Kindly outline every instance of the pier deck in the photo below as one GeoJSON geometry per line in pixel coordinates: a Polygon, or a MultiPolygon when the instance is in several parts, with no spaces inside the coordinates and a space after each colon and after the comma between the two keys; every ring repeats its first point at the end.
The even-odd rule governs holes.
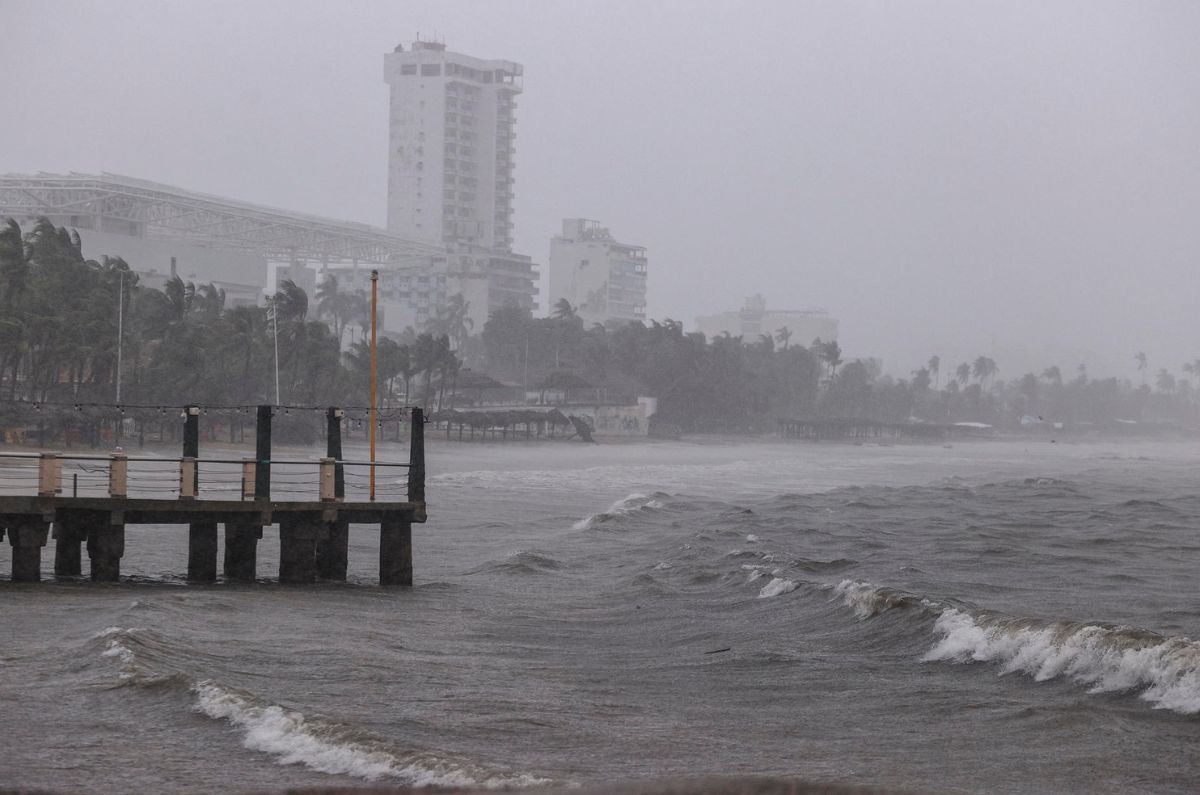
{"type": "MultiPolygon", "coordinates": [[[[381,585],[412,585],[412,523],[425,523],[423,419],[421,409],[412,409],[409,462],[354,462],[341,460],[341,411],[332,407],[328,412],[328,456],[314,461],[280,461],[270,459],[270,407],[259,407],[256,457],[239,460],[198,458],[198,412],[185,411],[184,456],[178,459],[139,458],[117,453],[107,456],[3,453],[0,457],[25,465],[14,468],[36,482],[36,494],[0,494],[0,541],[7,539],[12,548],[12,581],[40,581],[42,549],[52,537],[55,541],[54,574],[65,577],[81,576],[85,544],[93,581],[119,581],[127,525],[188,525],[188,581],[206,584],[217,580],[218,525],[224,525],[224,578],[231,581],[256,581],[257,543],[266,527],[278,524],[280,541],[280,583],[310,583],[320,579],[345,580],[350,524],[379,526],[381,585]],[[72,496],[62,496],[62,463],[86,464],[89,478],[106,480],[105,495],[78,495],[78,483],[73,484],[72,496]],[[406,494],[376,501],[376,468],[406,468],[408,476],[400,487],[406,494]],[[312,491],[308,498],[281,500],[271,499],[272,468],[284,466],[308,473],[311,481],[292,473],[286,478],[289,492],[312,491]],[[370,492],[356,499],[346,500],[345,471],[348,466],[369,469],[370,492]],[[173,492],[174,498],[138,496],[139,484],[143,490],[173,492]],[[147,465],[141,477],[129,473],[130,464],[147,465]],[[173,478],[174,487],[163,487],[164,478],[173,478]],[[227,498],[235,487],[242,499],[227,498]],[[98,463],[107,471],[97,476],[98,463]]],[[[8,491],[21,479],[10,475],[8,491]]],[[[393,490],[400,480],[385,484],[393,490]]]]}

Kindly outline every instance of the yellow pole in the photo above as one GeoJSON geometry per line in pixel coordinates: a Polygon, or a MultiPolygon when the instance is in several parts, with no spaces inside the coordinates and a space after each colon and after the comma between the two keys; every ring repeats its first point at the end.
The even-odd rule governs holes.
{"type": "Polygon", "coordinates": [[[376,459],[377,392],[377,303],[378,271],[374,269],[371,274],[371,328],[370,351],[370,385],[369,434],[370,458],[369,499],[374,502],[376,494],[375,463],[376,459]]]}

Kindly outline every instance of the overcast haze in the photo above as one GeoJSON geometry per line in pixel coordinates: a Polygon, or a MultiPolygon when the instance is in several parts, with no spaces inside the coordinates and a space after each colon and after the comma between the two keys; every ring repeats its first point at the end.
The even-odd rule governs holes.
{"type": "Polygon", "coordinates": [[[543,263],[562,216],[598,218],[622,240],[649,247],[649,315],[694,322],[695,315],[739,307],[745,295],[762,291],[773,308],[825,307],[838,318],[847,356],[882,356],[888,370],[902,376],[938,352],[947,370],[963,358],[993,354],[1006,378],[1057,363],[1069,374],[1084,360],[1093,374],[1134,374],[1133,352],[1145,349],[1154,371],[1200,357],[1200,3],[938,3],[460,2],[73,2],[0,0],[4,28],[0,73],[5,76],[0,171],[110,171],[249,201],[381,225],[385,218],[388,94],[382,79],[382,55],[417,35],[443,37],[450,50],[525,64],[525,81],[517,112],[516,249],[543,263]]]}

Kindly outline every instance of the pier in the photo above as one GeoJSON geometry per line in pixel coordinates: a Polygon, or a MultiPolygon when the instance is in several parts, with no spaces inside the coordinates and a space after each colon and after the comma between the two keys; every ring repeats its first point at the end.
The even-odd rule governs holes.
{"type": "Polygon", "coordinates": [[[787,418],[776,420],[782,437],[789,439],[821,440],[899,438],[926,439],[940,439],[965,436],[972,437],[988,436],[991,432],[991,426],[975,423],[898,423],[859,418],[826,417],[822,418],[791,419],[787,418]]]}
{"type": "Polygon", "coordinates": [[[223,577],[228,582],[255,582],[258,545],[265,528],[278,524],[280,545],[279,582],[292,585],[345,579],[350,525],[376,525],[379,533],[379,583],[386,586],[412,585],[412,524],[426,522],[424,438],[424,418],[421,408],[405,409],[410,427],[409,461],[356,461],[343,459],[341,437],[344,413],[339,407],[326,408],[326,456],[305,460],[273,460],[271,437],[272,406],[257,406],[255,456],[242,458],[200,457],[200,407],[184,406],[181,412],[184,426],[182,455],[177,458],[130,456],[119,450],[107,455],[0,452],[0,542],[6,538],[12,549],[12,581],[33,583],[41,579],[43,549],[54,541],[54,574],[63,577],[82,577],[84,550],[89,560],[91,581],[116,582],[120,577],[127,524],[187,525],[187,581],[212,584],[218,577],[218,529],[224,527],[223,577]]]}

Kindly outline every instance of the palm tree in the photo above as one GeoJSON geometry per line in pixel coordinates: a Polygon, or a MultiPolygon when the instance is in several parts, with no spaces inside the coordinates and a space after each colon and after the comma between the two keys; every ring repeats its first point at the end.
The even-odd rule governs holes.
{"type": "Polygon", "coordinates": [[[793,333],[787,326],[783,326],[776,330],[776,340],[782,344],[784,352],[788,349],[789,341],[793,334],[793,333]]]}
{"type": "Polygon", "coordinates": [[[964,362],[957,366],[955,370],[956,378],[959,384],[965,386],[969,380],[971,375],[971,364],[964,362]]]}
{"type": "Polygon", "coordinates": [[[438,365],[438,352],[436,339],[431,334],[422,333],[417,338],[412,351],[413,370],[418,374],[425,373],[424,394],[420,404],[428,409],[432,397],[434,373],[438,365]]]}
{"type": "Polygon", "coordinates": [[[940,390],[940,356],[934,354],[929,360],[927,364],[927,368],[934,378],[935,383],[934,390],[940,390]]]}
{"type": "Polygon", "coordinates": [[[576,307],[575,309],[565,297],[560,299],[555,303],[552,317],[559,320],[575,318],[577,315],[576,307]]]}
{"type": "Polygon", "coordinates": [[[172,326],[183,322],[189,313],[195,296],[195,286],[191,282],[185,283],[179,276],[174,276],[164,284],[163,291],[169,310],[172,326]]]}
{"type": "Polygon", "coordinates": [[[1182,365],[1182,370],[1200,381],[1200,358],[1191,362],[1187,362],[1182,365]]]}
{"type": "Polygon", "coordinates": [[[424,331],[436,337],[447,336],[452,342],[455,350],[460,350],[474,325],[474,321],[469,315],[470,304],[461,293],[456,293],[448,298],[444,305],[438,309],[437,313],[425,323],[424,331]]]}
{"type": "Polygon", "coordinates": [[[1148,361],[1146,353],[1143,351],[1138,351],[1134,356],[1134,358],[1137,363],[1137,368],[1141,376],[1143,387],[1146,383],[1146,370],[1148,366],[1148,361]]]}
{"type": "Polygon", "coordinates": [[[322,318],[327,317],[332,320],[334,333],[340,349],[347,325],[360,312],[353,295],[340,292],[337,278],[329,273],[324,280],[317,288],[315,296],[317,300],[317,315],[322,318]]]}
{"type": "Polygon", "coordinates": [[[285,280],[279,283],[276,294],[269,300],[278,313],[278,320],[282,323],[296,323],[303,322],[307,317],[309,305],[307,293],[292,280],[285,280]]]}
{"type": "Polygon", "coordinates": [[[1041,377],[1059,386],[1062,386],[1062,375],[1059,366],[1054,365],[1044,370],[1041,377]]]}
{"type": "Polygon", "coordinates": [[[22,238],[20,226],[11,217],[0,233],[0,292],[3,296],[3,304],[8,310],[25,295],[31,272],[31,264],[27,255],[25,243],[22,238]]]}
{"type": "Polygon", "coordinates": [[[836,340],[832,340],[828,342],[820,343],[818,350],[818,355],[820,359],[826,363],[829,368],[830,376],[830,381],[835,377],[837,368],[842,362],[842,350],[836,340]]]}
{"type": "Polygon", "coordinates": [[[975,361],[972,367],[972,371],[975,377],[979,379],[981,386],[997,372],[998,368],[994,360],[990,357],[980,355],[975,361]]]}

